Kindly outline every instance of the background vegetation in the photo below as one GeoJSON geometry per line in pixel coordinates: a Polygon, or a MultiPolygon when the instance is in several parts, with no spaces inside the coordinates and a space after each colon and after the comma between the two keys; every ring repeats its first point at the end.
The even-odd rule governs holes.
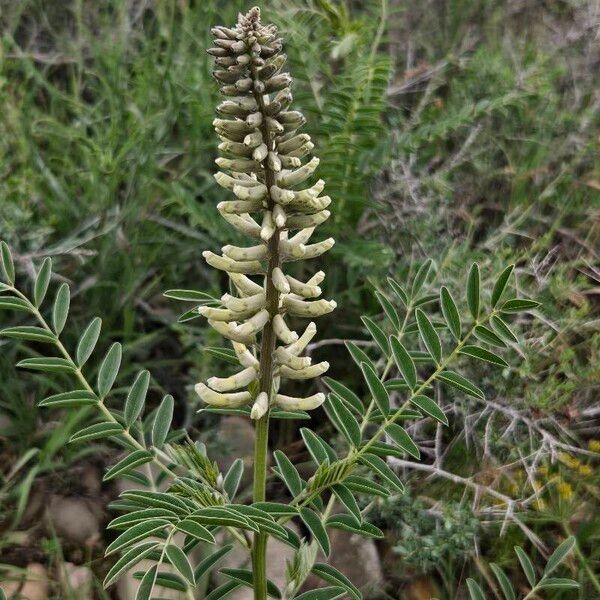
{"type": "MultiPolygon", "coordinates": [[[[337,316],[324,321],[315,350],[333,363],[333,376],[361,389],[339,339],[368,340],[359,316],[384,317],[371,290],[384,288],[387,275],[404,282],[427,256],[435,260],[445,286],[462,291],[466,266],[476,259],[489,274],[514,261],[520,293],[542,300],[542,310],[526,319],[527,343],[514,366],[519,374],[479,367],[470,377],[492,393],[485,404],[440,391],[438,399],[451,418],[449,430],[421,421],[413,431],[424,455],[423,462],[396,461],[410,492],[376,507],[379,525],[387,531],[386,541],[373,549],[376,568],[384,577],[375,592],[389,598],[462,598],[467,577],[492,582],[488,563],[498,563],[522,585],[512,546],[522,544],[537,565],[572,531],[577,537],[577,552],[566,566],[582,588],[561,597],[599,598],[599,496],[600,272],[600,48],[597,35],[600,9],[594,0],[425,0],[416,4],[397,0],[273,0],[264,5],[265,19],[275,21],[287,37],[297,104],[307,117],[335,212],[327,227],[338,243],[327,260],[326,296],[338,300],[337,316]]],[[[222,195],[212,181],[216,144],[211,124],[217,99],[206,49],[212,23],[231,23],[246,4],[235,1],[84,0],[0,2],[0,237],[11,245],[21,272],[33,277],[41,257],[49,254],[72,290],[73,344],[93,314],[103,316],[102,348],[123,340],[129,368],[121,376],[128,380],[141,362],[153,371],[155,401],[167,390],[176,396],[176,420],[194,439],[217,440],[225,463],[232,449],[226,439],[244,440],[236,420],[222,423],[200,414],[191,386],[211,370],[212,355],[203,350],[217,341],[201,321],[176,322],[184,307],[161,296],[165,289],[184,286],[216,293],[219,283],[199,255],[232,234],[213,208],[222,195]]],[[[118,487],[99,483],[101,468],[116,461],[114,447],[66,445],[72,430],[91,416],[84,411],[59,413],[36,407],[36,401],[57,389],[54,381],[17,372],[12,366],[25,348],[0,340],[0,582],[28,598],[108,598],[98,584],[110,565],[101,557],[108,538],[101,532],[118,487]],[[22,588],[37,577],[43,595],[22,588]]],[[[295,424],[279,427],[273,444],[302,459],[306,449],[289,445],[295,424]]],[[[20,317],[5,311],[2,324],[16,323],[20,317]]]]}

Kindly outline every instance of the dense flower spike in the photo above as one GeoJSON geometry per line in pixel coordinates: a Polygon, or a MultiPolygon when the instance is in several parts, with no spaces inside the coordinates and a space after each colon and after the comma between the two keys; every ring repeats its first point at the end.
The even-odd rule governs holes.
{"type": "Polygon", "coordinates": [[[202,307],[198,310],[218,332],[231,341],[242,370],[229,377],[212,377],[196,386],[196,391],[207,404],[222,407],[238,407],[252,402],[251,418],[260,420],[274,404],[286,409],[314,409],[325,400],[323,393],[301,398],[279,394],[281,380],[304,380],[322,375],[329,368],[327,361],[312,365],[310,358],[300,356],[317,330],[312,321],[300,336],[287,325],[286,316],[314,318],[329,313],[337,306],[333,300],[314,300],[321,295],[320,284],[325,275],[320,270],[305,283],[285,273],[284,263],[319,257],[334,245],[333,238],[309,244],[316,227],[328,218],[331,199],[322,193],[325,185],[322,180],[310,181],[319,163],[316,157],[302,162],[314,147],[308,134],[296,132],[306,122],[302,113],[288,109],[292,100],[290,75],[282,71],[286,60],[275,25],[261,25],[259,8],[253,8],[245,15],[241,15],[235,28],[217,27],[213,28],[214,46],[207,51],[216,58],[214,75],[226,99],[216,108],[220,116],[212,122],[220,140],[219,149],[223,155],[215,161],[222,170],[215,174],[216,183],[233,193],[234,198],[218,204],[217,209],[228,223],[253,241],[248,247],[223,246],[221,256],[205,250],[204,257],[211,266],[227,273],[238,295],[223,294],[221,307],[202,307]],[[248,276],[260,276],[259,281],[248,276]]]}

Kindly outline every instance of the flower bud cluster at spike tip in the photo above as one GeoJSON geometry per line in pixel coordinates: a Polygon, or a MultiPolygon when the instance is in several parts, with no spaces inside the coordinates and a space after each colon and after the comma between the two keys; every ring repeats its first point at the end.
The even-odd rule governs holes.
{"type": "Polygon", "coordinates": [[[303,332],[292,331],[286,320],[288,316],[314,318],[331,312],[337,306],[333,300],[319,299],[324,274],[321,270],[304,282],[286,274],[285,263],[318,257],[334,245],[333,238],[310,242],[316,227],[329,217],[331,198],[323,194],[324,181],[312,179],[320,160],[308,157],[314,146],[309,135],[297,131],[306,121],[301,113],[292,109],[291,78],[284,70],[286,59],[275,26],[261,24],[259,8],[254,7],[245,15],[240,15],[236,27],[213,27],[214,46],[207,51],[215,60],[214,76],[225,99],[217,107],[218,116],[213,123],[220,142],[215,182],[232,193],[232,198],[217,204],[218,211],[229,224],[250,239],[248,247],[223,245],[220,255],[207,250],[202,255],[210,265],[227,273],[236,294],[223,294],[220,307],[202,307],[198,309],[212,327],[232,342],[241,370],[228,377],[212,377],[194,389],[208,405],[232,408],[252,404],[251,417],[260,420],[274,404],[284,409],[314,409],[324,401],[324,394],[295,398],[279,392],[282,380],[304,380],[322,375],[328,368],[328,362],[312,363],[311,358],[300,356],[317,331],[312,320],[303,332]],[[261,336],[265,339],[268,330],[274,340],[268,360],[273,361],[268,371],[272,384],[262,387],[261,336]]]}

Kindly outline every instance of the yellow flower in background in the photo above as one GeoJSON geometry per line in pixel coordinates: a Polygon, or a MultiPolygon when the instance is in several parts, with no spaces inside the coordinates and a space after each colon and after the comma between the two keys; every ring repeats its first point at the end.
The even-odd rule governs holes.
{"type": "Polygon", "coordinates": [[[588,465],[583,465],[579,466],[578,471],[581,475],[588,476],[592,475],[593,471],[593,469],[588,465]]]}
{"type": "Polygon", "coordinates": [[[600,440],[590,440],[588,443],[588,447],[590,451],[600,453],[600,440]]]}
{"type": "Polygon", "coordinates": [[[558,483],[557,487],[559,495],[562,499],[569,500],[573,495],[573,490],[572,486],[568,483],[563,481],[563,482],[558,483]]]}

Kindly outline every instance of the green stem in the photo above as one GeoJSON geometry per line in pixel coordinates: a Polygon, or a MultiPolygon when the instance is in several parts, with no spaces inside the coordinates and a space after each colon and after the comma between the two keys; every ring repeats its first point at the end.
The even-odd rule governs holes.
{"type": "MultiPolygon", "coordinates": [[[[254,462],[253,501],[258,502],[264,501],[266,497],[266,486],[268,439],[269,418],[268,413],[264,417],[258,420],[256,424],[256,436],[254,462]]],[[[267,593],[266,558],[266,552],[268,537],[265,533],[255,533],[252,551],[252,560],[254,583],[254,595],[255,599],[266,599],[267,593]]]]}

